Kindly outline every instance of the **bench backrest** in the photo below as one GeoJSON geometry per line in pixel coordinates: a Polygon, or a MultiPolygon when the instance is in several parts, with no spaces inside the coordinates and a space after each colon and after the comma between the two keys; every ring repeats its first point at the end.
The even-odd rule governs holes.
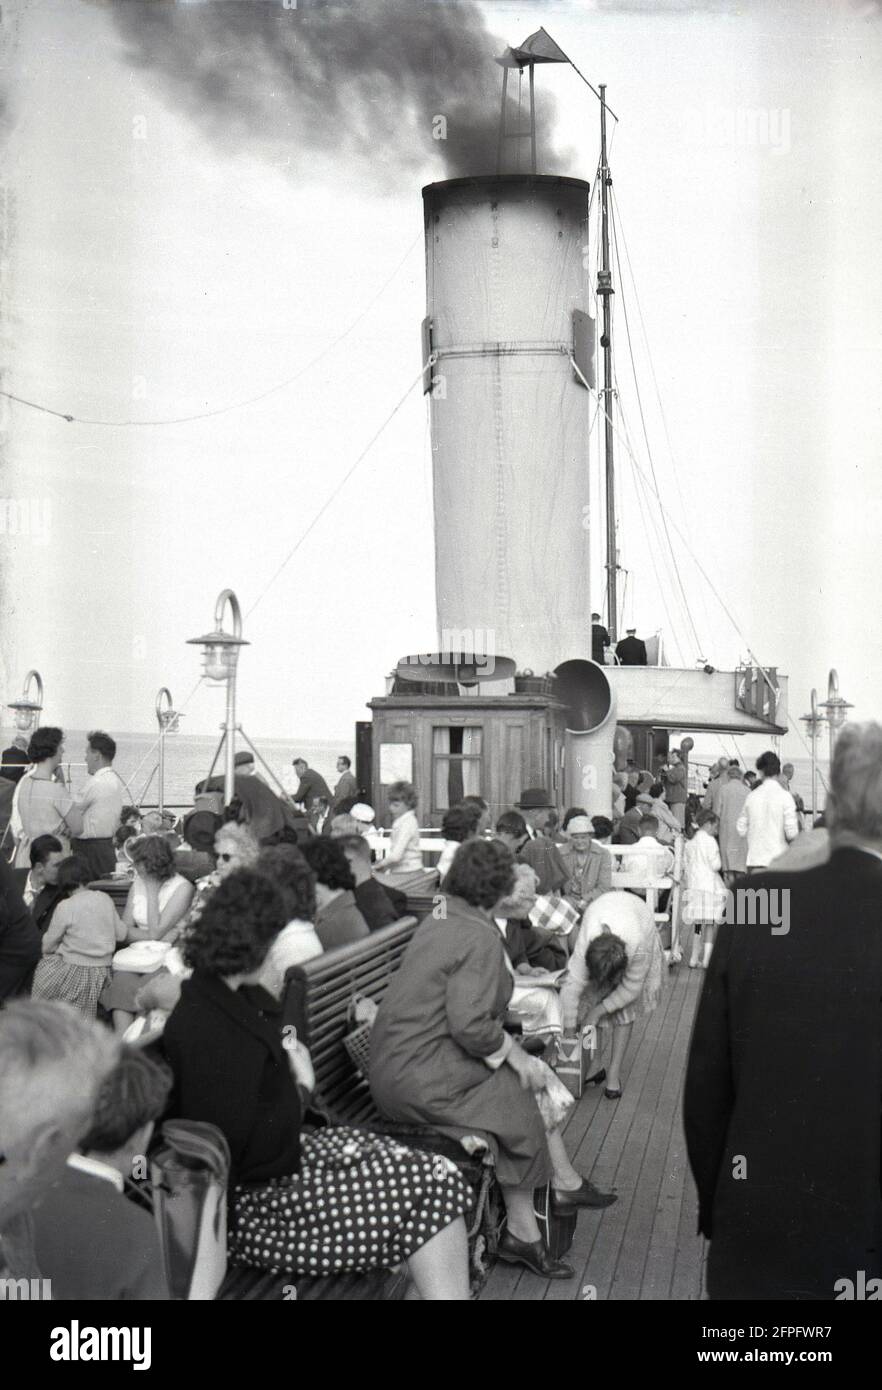
{"type": "Polygon", "coordinates": [[[334,949],[301,965],[291,967],[286,974],[284,1006],[285,1023],[295,1025],[299,1039],[309,1047],[316,1075],[317,1099],[335,1120],[353,1124],[364,1123],[377,1116],[367,1082],[360,1076],[341,1041],[352,1028],[348,1015],[354,995],[367,996],[379,1004],[415,931],[418,919],[411,915],[373,933],[367,939],[334,949]]]}

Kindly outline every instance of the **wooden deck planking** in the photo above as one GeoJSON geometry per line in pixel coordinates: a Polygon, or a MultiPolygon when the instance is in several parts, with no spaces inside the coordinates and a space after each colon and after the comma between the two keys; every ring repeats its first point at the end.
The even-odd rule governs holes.
{"type": "Polygon", "coordinates": [[[567,1258],[577,1272],[570,1281],[545,1281],[516,1267],[496,1264],[480,1296],[487,1301],[646,1299],[697,1299],[701,1297],[705,1243],[696,1236],[697,1204],[686,1157],[681,1118],[681,1098],[689,1036],[704,973],[682,966],[669,977],[660,1006],[646,1021],[636,1024],[623,1075],[624,1096],[618,1103],[605,1100],[601,1088],[589,1087],[571,1115],[566,1131],[567,1146],[576,1167],[602,1188],[619,1192],[619,1202],[604,1211],[584,1210],[580,1215],[574,1242],[567,1258]]]}
{"type": "MultiPolygon", "coordinates": [[[[610,1297],[617,1300],[641,1299],[645,1268],[658,1210],[659,1196],[666,1172],[665,1164],[673,1130],[681,1130],[679,1101],[683,1079],[683,1058],[691,1031],[692,1012],[688,1005],[688,989],[683,987],[678,1010],[676,999],[671,998],[667,1019],[673,1026],[672,1033],[661,1039],[656,1055],[667,1050],[655,1111],[650,1122],[641,1167],[613,1281],[610,1297]]],[[[647,1116],[651,1108],[651,1099],[646,1106],[647,1116]]]]}

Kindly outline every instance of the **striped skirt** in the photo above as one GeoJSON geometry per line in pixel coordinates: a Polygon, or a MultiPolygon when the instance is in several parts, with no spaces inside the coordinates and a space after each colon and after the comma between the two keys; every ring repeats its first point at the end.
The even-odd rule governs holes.
{"type": "Polygon", "coordinates": [[[63,1000],[72,1004],[89,1017],[96,1018],[98,1000],[105,983],[111,978],[110,966],[86,966],[68,963],[60,954],[50,954],[42,958],[36,967],[31,994],[35,998],[63,1000]]]}

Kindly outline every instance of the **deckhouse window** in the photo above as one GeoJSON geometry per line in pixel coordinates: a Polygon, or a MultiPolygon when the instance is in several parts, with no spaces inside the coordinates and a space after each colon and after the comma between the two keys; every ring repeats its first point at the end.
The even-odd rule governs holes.
{"type": "Polygon", "coordinates": [[[432,768],[433,810],[442,811],[457,804],[467,795],[480,795],[482,784],[482,728],[478,726],[460,727],[433,727],[432,768]]]}

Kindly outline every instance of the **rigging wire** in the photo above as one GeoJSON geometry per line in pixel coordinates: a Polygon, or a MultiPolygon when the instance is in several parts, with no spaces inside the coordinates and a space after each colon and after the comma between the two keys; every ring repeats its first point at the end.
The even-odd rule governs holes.
{"type": "Polygon", "coordinates": [[[0,389],[1,396],[39,412],[62,419],[67,422],[96,427],[122,428],[127,427],[177,425],[215,417],[256,404],[292,385],[326,357],[351,334],[367,315],[400,271],[424,235],[420,231],[390,274],[364,308],[342,333],[291,376],[254,396],[209,410],[179,417],[147,420],[130,419],[110,420],[84,417],[61,411],[0,389]]]}
{"type": "MultiPolygon", "coordinates": [[[[688,539],[669,512],[668,518],[672,527],[682,541],[693,561],[736,633],[744,644],[751,660],[770,688],[774,688],[768,672],[756,655],[746,635],[728,605],[692,548],[688,539]]],[[[572,368],[584,385],[599,401],[601,410],[620,439],[631,459],[632,466],[642,475],[645,483],[653,493],[660,509],[666,510],[661,497],[643,472],[626,439],[617,428],[614,421],[604,408],[599,393],[592,389],[571,353],[569,357],[572,368]]],[[[811,754],[801,731],[788,712],[788,724],[806,751],[811,754]]],[[[819,773],[826,790],[827,785],[820,768],[819,773]]]]}
{"type": "Polygon", "coordinates": [[[371,437],[337,485],[329,495],[291,549],[282,561],[245,614],[246,618],[251,615],[294,556],[359,467],[392,420],[398,413],[417,384],[422,381],[426,372],[437,360],[437,355],[432,353],[409,384],[397,403],[371,437]]]}
{"type": "MultiPolygon", "coordinates": [[[[644,442],[651,473],[656,490],[660,491],[654,460],[652,454],[638,379],[623,281],[622,267],[618,248],[617,217],[611,217],[613,250],[618,271],[619,291],[636,398],[644,442]]],[[[688,626],[692,633],[698,654],[704,650],[697,632],[665,515],[661,513],[661,521],[675,576],[680,592],[688,626]]]]}
{"type": "MultiPolygon", "coordinates": [[[[634,271],[630,256],[625,230],[623,225],[614,187],[611,187],[611,196],[617,225],[620,233],[627,267],[633,292],[644,347],[655,393],[656,402],[661,420],[671,464],[671,469],[682,515],[686,519],[688,515],[680,481],[679,471],[658,380],[634,271]]],[[[698,589],[707,629],[712,628],[703,589],[698,589]]],[[[616,245],[616,254],[618,259],[618,245],[616,245]]]]}
{"type": "MultiPolygon", "coordinates": [[[[685,664],[676,625],[673,620],[658,567],[656,551],[661,555],[663,548],[658,544],[658,533],[653,534],[648,516],[653,526],[657,526],[651,501],[642,480],[637,472],[632,472],[634,494],[640,514],[646,541],[647,548],[655,577],[659,597],[668,625],[672,641],[679,656],[680,664],[685,664]]],[[[616,398],[625,438],[630,438],[622,407],[621,400],[618,394],[616,398]]],[[[630,442],[628,446],[630,452],[630,442]]]]}

